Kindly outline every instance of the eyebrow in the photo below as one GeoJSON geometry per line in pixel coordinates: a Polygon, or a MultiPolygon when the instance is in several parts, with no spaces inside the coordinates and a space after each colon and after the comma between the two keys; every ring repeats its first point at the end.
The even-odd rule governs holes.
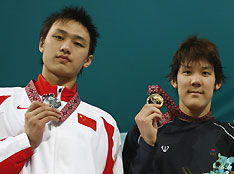
{"type": "MultiPolygon", "coordinates": [[[[213,67],[209,65],[207,66],[200,67],[205,70],[208,69],[213,69],[213,67]]],[[[183,68],[188,69],[192,68],[192,66],[188,65],[182,65],[183,68]]]]}
{"type": "Polygon", "coordinates": [[[70,34],[66,31],[61,29],[56,29],[57,32],[61,32],[63,34],[68,35],[72,35],[73,38],[81,40],[85,42],[86,42],[86,39],[84,37],[77,35],[70,34]]]}
{"type": "Polygon", "coordinates": [[[213,69],[213,67],[211,66],[206,66],[202,67],[202,69],[213,69]]]}

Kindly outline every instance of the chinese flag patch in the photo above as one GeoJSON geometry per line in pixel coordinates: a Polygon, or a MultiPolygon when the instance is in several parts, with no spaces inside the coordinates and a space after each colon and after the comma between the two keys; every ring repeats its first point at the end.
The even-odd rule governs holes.
{"type": "Polygon", "coordinates": [[[0,105],[9,97],[11,96],[0,96],[0,105]]]}
{"type": "Polygon", "coordinates": [[[96,121],[83,115],[79,113],[78,114],[78,123],[79,123],[85,126],[89,127],[95,131],[96,131],[96,121]]]}

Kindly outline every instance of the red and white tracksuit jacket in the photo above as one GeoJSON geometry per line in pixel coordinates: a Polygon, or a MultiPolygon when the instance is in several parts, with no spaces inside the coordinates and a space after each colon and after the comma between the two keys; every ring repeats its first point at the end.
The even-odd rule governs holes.
{"type": "MultiPolygon", "coordinates": [[[[31,103],[29,97],[24,88],[18,87],[12,88],[0,88],[0,174],[13,174],[17,173],[26,174],[73,174],[77,173],[84,174],[123,174],[121,147],[121,141],[119,132],[115,120],[106,112],[98,108],[81,101],[78,106],[64,122],[50,122],[46,124],[41,144],[33,151],[32,150],[27,136],[24,132],[25,114],[31,103]]],[[[38,80],[34,85],[40,97],[44,94],[49,93],[54,93],[56,97],[62,101],[62,105],[59,109],[63,108],[65,104],[69,101],[76,91],[76,85],[72,90],[59,86],[52,86],[39,75],[38,80]]]]}

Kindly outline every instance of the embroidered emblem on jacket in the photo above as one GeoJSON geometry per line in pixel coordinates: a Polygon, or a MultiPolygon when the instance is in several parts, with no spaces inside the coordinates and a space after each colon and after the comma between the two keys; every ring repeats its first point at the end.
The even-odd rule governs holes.
{"type": "Polygon", "coordinates": [[[167,150],[169,149],[169,146],[162,145],[161,148],[164,153],[168,151],[167,150]]]}
{"type": "Polygon", "coordinates": [[[216,149],[212,148],[210,152],[210,155],[213,156],[217,156],[217,154],[216,149]]]}

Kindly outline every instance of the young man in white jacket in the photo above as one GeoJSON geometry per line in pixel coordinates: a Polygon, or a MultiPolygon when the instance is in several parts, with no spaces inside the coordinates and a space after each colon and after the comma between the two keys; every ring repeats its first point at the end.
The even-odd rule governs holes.
{"type": "Polygon", "coordinates": [[[62,11],[53,14],[44,21],[41,31],[41,36],[39,45],[39,49],[42,54],[43,67],[42,72],[38,77],[37,81],[30,81],[28,85],[24,88],[19,87],[9,88],[0,88],[0,174],[13,174],[17,173],[28,174],[62,174],[67,173],[71,174],[75,173],[92,174],[119,174],[123,173],[121,151],[121,143],[119,131],[116,123],[112,116],[97,107],[89,105],[81,100],[76,89],[76,78],[83,68],[89,67],[92,61],[98,36],[99,35],[90,17],[83,8],[73,7],[66,7],[62,11]]]}

